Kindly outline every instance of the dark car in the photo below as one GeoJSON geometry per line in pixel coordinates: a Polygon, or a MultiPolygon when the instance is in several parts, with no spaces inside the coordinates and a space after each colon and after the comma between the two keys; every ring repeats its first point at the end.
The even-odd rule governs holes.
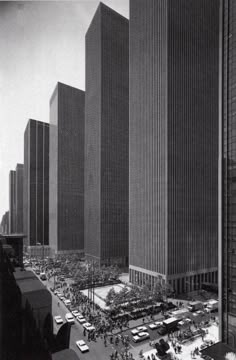
{"type": "Polygon", "coordinates": [[[161,335],[166,335],[168,332],[166,327],[162,326],[156,331],[161,335]]]}

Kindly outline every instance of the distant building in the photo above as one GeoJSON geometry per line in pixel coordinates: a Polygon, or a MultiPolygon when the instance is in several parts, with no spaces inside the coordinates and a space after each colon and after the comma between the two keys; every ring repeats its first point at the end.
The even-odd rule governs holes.
{"type": "Polygon", "coordinates": [[[129,24],[128,20],[100,2],[86,35],[86,84],[85,107],[85,254],[89,258],[105,264],[118,263],[128,266],[128,189],[129,167],[129,59],[129,24]]]}
{"type": "Polygon", "coordinates": [[[9,232],[9,211],[7,211],[7,213],[6,211],[2,217],[1,224],[1,233],[4,234],[8,234],[9,232]]]}
{"type": "Polygon", "coordinates": [[[50,155],[49,208],[49,237],[51,249],[56,253],[65,253],[84,252],[84,120],[84,108],[85,96],[84,91],[75,88],[61,83],[58,83],[53,93],[50,103],[50,155]]]}
{"type": "Polygon", "coordinates": [[[25,130],[24,137],[24,198],[23,202],[24,208],[24,232],[27,237],[27,244],[29,247],[29,251],[32,246],[47,245],[49,244],[48,235],[49,231],[48,226],[49,188],[49,124],[43,122],[30,119],[25,130]]]}
{"type": "Polygon", "coordinates": [[[23,171],[24,167],[23,164],[17,164],[15,173],[16,173],[15,179],[15,183],[16,189],[15,188],[16,206],[16,233],[23,233],[23,177],[24,173],[23,171]]]}
{"type": "Polygon", "coordinates": [[[223,342],[236,349],[236,45],[236,10],[235,1],[231,0],[223,0],[221,10],[221,23],[222,27],[220,33],[222,36],[220,44],[221,56],[221,64],[220,87],[221,91],[220,106],[221,111],[220,116],[221,139],[220,154],[222,161],[220,164],[219,201],[219,266],[220,278],[219,282],[220,288],[220,309],[219,313],[220,327],[220,337],[223,342]]]}
{"type": "Polygon", "coordinates": [[[16,172],[13,170],[11,170],[9,174],[9,233],[15,233],[16,231],[16,172]]]}
{"type": "Polygon", "coordinates": [[[217,254],[218,238],[217,220],[218,216],[217,202],[218,196],[218,106],[219,42],[219,0],[148,0],[130,0],[130,135],[129,214],[129,264],[130,280],[141,285],[148,282],[152,285],[156,280],[170,284],[177,293],[192,291],[201,288],[202,282],[217,283],[218,258],[217,254]]]}

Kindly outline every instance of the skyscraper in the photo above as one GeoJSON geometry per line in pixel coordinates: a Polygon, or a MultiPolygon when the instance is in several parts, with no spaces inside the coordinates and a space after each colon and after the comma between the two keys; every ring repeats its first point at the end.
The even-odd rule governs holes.
{"type": "Polygon", "coordinates": [[[24,207],[24,233],[27,237],[27,244],[31,247],[37,247],[39,244],[44,245],[49,245],[48,236],[48,225],[49,179],[49,124],[43,122],[30,119],[26,127],[24,135],[24,199],[23,203],[24,207]]]}
{"type": "Polygon", "coordinates": [[[10,170],[9,177],[9,233],[15,233],[16,231],[16,173],[14,170],[10,170]]]}
{"type": "Polygon", "coordinates": [[[217,282],[217,237],[218,117],[218,92],[219,2],[215,0],[130,0],[130,169],[130,188],[129,236],[130,280],[143,285],[147,281],[152,284],[156,279],[170,283],[176,292],[195,291],[204,282],[217,282]]]}
{"type": "Polygon", "coordinates": [[[16,233],[23,233],[23,164],[17,164],[16,169],[16,174],[15,178],[16,180],[15,184],[16,188],[15,187],[16,205],[16,233]]]}
{"type": "Polygon", "coordinates": [[[222,159],[222,174],[220,170],[220,195],[223,190],[223,197],[219,199],[219,210],[224,209],[220,214],[219,249],[220,293],[220,301],[221,305],[220,312],[220,333],[222,341],[236,348],[236,136],[236,57],[236,48],[235,44],[236,34],[236,3],[232,0],[222,0],[221,16],[222,28],[221,56],[222,63],[221,69],[223,70],[220,78],[221,100],[220,104],[221,108],[220,119],[220,124],[222,132],[222,148],[220,147],[222,159]]]}
{"type": "Polygon", "coordinates": [[[50,221],[49,230],[50,247],[55,253],[76,252],[84,252],[84,120],[84,106],[85,98],[84,91],[75,88],[58,82],[51,98],[50,105],[50,152],[49,211],[49,217],[50,221]]]}
{"type": "Polygon", "coordinates": [[[85,253],[88,258],[95,259],[99,262],[107,264],[116,262],[124,265],[128,265],[128,178],[129,174],[128,161],[129,152],[128,145],[129,118],[128,114],[129,102],[129,25],[128,20],[100,2],[86,35],[86,72],[85,125],[85,253]]]}
{"type": "Polygon", "coordinates": [[[9,232],[9,211],[7,211],[7,213],[6,211],[2,217],[1,224],[1,233],[4,234],[8,234],[9,232]]]}

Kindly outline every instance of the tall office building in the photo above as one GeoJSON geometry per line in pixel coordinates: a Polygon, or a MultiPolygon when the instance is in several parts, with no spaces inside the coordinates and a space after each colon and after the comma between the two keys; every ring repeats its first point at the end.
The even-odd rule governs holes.
{"type": "Polygon", "coordinates": [[[15,233],[16,231],[16,172],[13,170],[11,170],[9,174],[9,233],[15,233]]]}
{"type": "Polygon", "coordinates": [[[1,224],[1,233],[4,234],[8,234],[9,232],[9,211],[7,211],[7,213],[6,211],[2,217],[1,224]]]}
{"type": "Polygon", "coordinates": [[[177,293],[198,289],[203,282],[217,282],[217,249],[218,149],[218,89],[219,1],[213,0],[130,0],[130,170],[129,190],[130,194],[129,235],[130,281],[142,284],[146,282],[153,284],[156,279],[171,284],[177,293]]]}
{"type": "Polygon", "coordinates": [[[15,187],[16,206],[16,233],[23,233],[23,167],[24,169],[23,164],[17,164],[15,174],[16,172],[15,179],[15,183],[16,189],[15,187]]]}
{"type": "Polygon", "coordinates": [[[58,83],[51,98],[50,105],[50,150],[49,213],[49,233],[50,247],[55,253],[84,252],[84,120],[84,109],[85,95],[83,91],[61,83],[58,83]]]}
{"type": "Polygon", "coordinates": [[[219,210],[224,209],[220,216],[219,246],[220,294],[221,305],[220,318],[220,333],[222,341],[236,348],[236,70],[236,7],[236,3],[232,0],[222,0],[221,17],[222,26],[221,53],[222,67],[221,65],[222,73],[220,79],[221,91],[222,93],[220,107],[221,107],[220,122],[222,137],[222,147],[220,148],[222,157],[222,174],[220,170],[220,182],[219,190],[223,192],[223,197],[219,199],[219,210]]]}
{"type": "Polygon", "coordinates": [[[49,245],[48,236],[49,231],[48,226],[49,188],[49,124],[43,122],[30,119],[26,127],[24,135],[24,197],[23,201],[24,211],[24,233],[27,237],[27,243],[31,251],[31,247],[37,247],[39,244],[44,245],[49,245]]]}
{"type": "Polygon", "coordinates": [[[128,163],[128,142],[129,120],[128,110],[129,106],[129,59],[129,25],[128,20],[100,2],[86,35],[86,72],[85,125],[85,253],[88,258],[94,259],[101,263],[107,264],[116,262],[124,265],[128,265],[128,178],[129,174],[128,163]]]}

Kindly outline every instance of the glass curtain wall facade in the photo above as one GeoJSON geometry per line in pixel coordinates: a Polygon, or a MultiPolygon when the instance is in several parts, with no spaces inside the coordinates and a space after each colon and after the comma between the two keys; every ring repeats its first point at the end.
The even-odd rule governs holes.
{"type": "Polygon", "coordinates": [[[222,56],[223,65],[222,90],[223,100],[222,119],[223,161],[222,165],[223,175],[222,183],[223,191],[223,206],[222,223],[223,229],[222,244],[220,245],[221,253],[219,254],[222,258],[220,283],[222,283],[222,292],[221,335],[223,341],[236,348],[236,2],[233,0],[222,0],[222,13],[221,11],[223,25],[222,48],[223,49],[222,56]]]}
{"type": "Polygon", "coordinates": [[[219,0],[130,0],[130,173],[129,184],[130,198],[129,231],[130,281],[142,284],[146,282],[153,284],[156,278],[169,282],[177,293],[198,290],[204,282],[217,283],[217,274],[218,256],[217,252],[218,234],[217,224],[218,180],[218,112],[219,34],[219,0]]]}
{"type": "Polygon", "coordinates": [[[17,164],[16,169],[16,233],[23,233],[23,164],[17,164]]]}
{"type": "Polygon", "coordinates": [[[30,119],[28,122],[24,135],[24,177],[23,181],[24,185],[24,197],[23,201],[24,213],[24,233],[27,237],[27,246],[49,245],[48,213],[49,209],[49,124],[43,122],[30,119]]]}
{"type": "Polygon", "coordinates": [[[84,120],[84,111],[85,95],[84,91],[75,88],[61,83],[58,83],[50,101],[50,167],[49,174],[50,178],[49,187],[49,230],[50,246],[54,253],[63,253],[84,252],[84,120]]]}
{"type": "Polygon", "coordinates": [[[85,252],[88,257],[106,264],[119,263],[127,267],[128,263],[128,208],[129,148],[129,34],[129,24],[128,20],[105,5],[100,3],[86,35],[86,65],[85,128],[85,252]]]}
{"type": "Polygon", "coordinates": [[[16,171],[12,170],[11,170],[9,174],[9,233],[15,233],[16,231],[16,171]]]}

